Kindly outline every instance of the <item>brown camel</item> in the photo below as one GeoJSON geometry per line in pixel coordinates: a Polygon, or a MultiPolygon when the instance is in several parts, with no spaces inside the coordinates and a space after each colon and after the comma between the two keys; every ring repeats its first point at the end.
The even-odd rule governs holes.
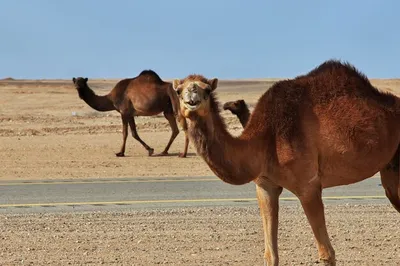
{"type": "Polygon", "coordinates": [[[181,113],[188,119],[188,133],[198,152],[216,175],[225,182],[236,185],[255,182],[258,201],[263,222],[265,242],[265,252],[264,256],[266,265],[278,265],[278,220],[279,196],[284,188],[295,194],[299,199],[313,231],[320,259],[327,265],[336,265],[335,252],[330,242],[326,226],[322,196],[322,189],[336,186],[352,184],[370,177],[380,171],[382,184],[392,205],[400,212],[399,158],[400,126],[400,99],[392,94],[381,92],[371,85],[367,78],[350,64],[332,60],[328,60],[307,74],[293,79],[280,81],[276,83],[260,97],[247,125],[240,136],[234,137],[230,135],[220,114],[220,108],[214,94],[219,79],[207,79],[200,75],[191,75],[181,80],[174,80],[173,85],[179,96],[181,113]]]}
{"type": "Polygon", "coordinates": [[[128,132],[128,125],[129,123],[132,135],[138,142],[140,142],[147,151],[149,156],[153,155],[154,149],[148,146],[139,136],[137,132],[134,116],[153,116],[163,112],[165,118],[167,119],[172,130],[172,134],[168,143],[164,150],[160,155],[167,155],[170,147],[172,143],[179,133],[179,131],[175,117],[176,113],[181,126],[185,132],[185,144],[183,153],[179,153],[179,157],[186,157],[189,140],[186,131],[187,126],[186,121],[179,113],[179,100],[172,88],[172,83],[164,82],[153,70],[144,70],[135,78],[124,79],[118,82],[114,87],[107,95],[99,96],[94,93],[87,84],[88,78],[84,78],[80,77],[72,79],[80,98],[84,100],[89,106],[98,111],[109,111],[116,110],[121,114],[123,129],[123,142],[120,151],[115,155],[121,157],[125,155],[125,149],[128,132]]]}
{"type": "Polygon", "coordinates": [[[250,112],[244,100],[242,99],[239,100],[227,102],[223,105],[223,109],[226,110],[228,110],[233,114],[237,116],[243,128],[245,127],[250,117],[250,112]]]}

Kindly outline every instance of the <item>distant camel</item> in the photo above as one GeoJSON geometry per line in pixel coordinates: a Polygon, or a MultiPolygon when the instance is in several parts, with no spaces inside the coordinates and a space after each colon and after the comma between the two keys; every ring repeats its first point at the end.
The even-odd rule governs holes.
{"type": "Polygon", "coordinates": [[[154,149],[148,146],[139,136],[137,132],[134,116],[153,116],[163,112],[165,118],[167,119],[172,130],[172,134],[168,143],[164,150],[160,155],[167,155],[170,147],[172,143],[179,133],[179,131],[175,117],[176,114],[181,125],[185,132],[185,144],[183,153],[179,154],[179,157],[186,157],[189,141],[186,131],[187,126],[186,121],[179,113],[179,100],[172,88],[172,83],[164,82],[153,70],[144,70],[135,78],[124,79],[118,82],[112,90],[107,95],[99,96],[94,93],[87,84],[88,78],[84,78],[80,77],[72,79],[80,98],[84,100],[89,106],[98,111],[110,111],[114,110],[118,111],[121,115],[123,127],[123,141],[121,149],[115,156],[121,157],[124,156],[129,124],[133,137],[144,146],[147,151],[149,156],[153,155],[154,149]]]}
{"type": "Polygon", "coordinates": [[[371,85],[367,77],[350,64],[334,60],[328,60],[307,74],[291,79],[277,82],[261,96],[251,115],[247,125],[239,137],[234,137],[230,135],[220,114],[219,104],[214,95],[218,79],[207,79],[200,75],[191,75],[181,80],[174,80],[173,85],[179,96],[181,113],[188,119],[188,133],[197,151],[216,175],[225,182],[236,185],[244,184],[252,181],[256,183],[257,196],[263,223],[265,242],[265,265],[278,265],[278,220],[279,196],[285,187],[299,198],[314,234],[320,259],[327,265],[336,265],[335,252],[330,242],[326,226],[322,196],[322,189],[336,186],[352,184],[370,177],[380,171],[382,184],[388,198],[396,210],[400,212],[399,158],[400,128],[400,99],[392,94],[381,92],[371,85]]]}
{"type": "Polygon", "coordinates": [[[231,113],[237,116],[243,128],[245,127],[247,123],[250,116],[250,112],[244,100],[242,99],[239,100],[226,102],[223,106],[223,109],[231,111],[231,113]]]}

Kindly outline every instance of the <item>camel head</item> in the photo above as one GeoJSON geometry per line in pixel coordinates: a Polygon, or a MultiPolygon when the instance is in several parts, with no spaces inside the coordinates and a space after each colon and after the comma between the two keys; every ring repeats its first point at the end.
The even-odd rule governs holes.
{"type": "Polygon", "coordinates": [[[197,115],[203,117],[209,113],[210,109],[210,97],[213,91],[217,88],[218,78],[208,79],[200,75],[190,75],[184,79],[175,79],[173,82],[173,89],[177,92],[180,102],[180,110],[183,116],[190,119],[193,115],[197,115]]]}
{"type": "Polygon", "coordinates": [[[72,80],[74,84],[76,89],[79,91],[79,89],[82,89],[87,87],[87,84],[88,78],[78,77],[77,78],[73,77],[72,80]]]}
{"type": "Polygon", "coordinates": [[[80,98],[82,99],[84,98],[84,94],[86,93],[88,88],[87,84],[88,78],[79,77],[77,78],[73,77],[72,80],[74,84],[75,88],[78,92],[80,98]]]}
{"type": "Polygon", "coordinates": [[[223,109],[231,111],[235,115],[243,113],[247,108],[245,101],[242,99],[239,100],[227,102],[223,105],[223,109]]]}

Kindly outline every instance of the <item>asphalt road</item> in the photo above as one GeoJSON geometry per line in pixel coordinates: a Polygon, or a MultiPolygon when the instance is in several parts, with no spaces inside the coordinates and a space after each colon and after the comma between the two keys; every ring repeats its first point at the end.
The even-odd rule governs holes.
{"type": "MultiPolygon", "coordinates": [[[[146,208],[181,207],[190,206],[241,205],[256,205],[255,183],[239,186],[229,185],[216,178],[217,177],[189,177],[135,178],[68,180],[15,181],[0,181],[0,213],[43,212],[56,212],[93,211],[146,208]]],[[[389,203],[384,195],[384,191],[380,183],[379,174],[361,182],[351,185],[325,189],[323,195],[325,204],[350,202],[348,201],[389,203]]],[[[282,204],[298,203],[296,197],[285,189],[280,198],[282,204]]]]}

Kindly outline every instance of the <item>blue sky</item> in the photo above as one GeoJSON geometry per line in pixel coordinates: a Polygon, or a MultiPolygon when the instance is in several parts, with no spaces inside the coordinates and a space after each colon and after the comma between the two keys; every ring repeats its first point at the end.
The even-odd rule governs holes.
{"type": "Polygon", "coordinates": [[[194,73],[221,78],[246,78],[291,77],[307,72],[325,60],[335,58],[349,61],[371,78],[400,77],[400,41],[398,11],[400,7],[400,1],[346,0],[325,1],[315,0],[290,1],[286,0],[197,0],[70,0],[66,1],[44,0],[27,1],[1,0],[0,5],[0,77],[29,78],[69,78],[73,76],[86,76],[90,78],[120,78],[136,76],[143,69],[153,69],[164,78],[182,77],[194,73]]]}

